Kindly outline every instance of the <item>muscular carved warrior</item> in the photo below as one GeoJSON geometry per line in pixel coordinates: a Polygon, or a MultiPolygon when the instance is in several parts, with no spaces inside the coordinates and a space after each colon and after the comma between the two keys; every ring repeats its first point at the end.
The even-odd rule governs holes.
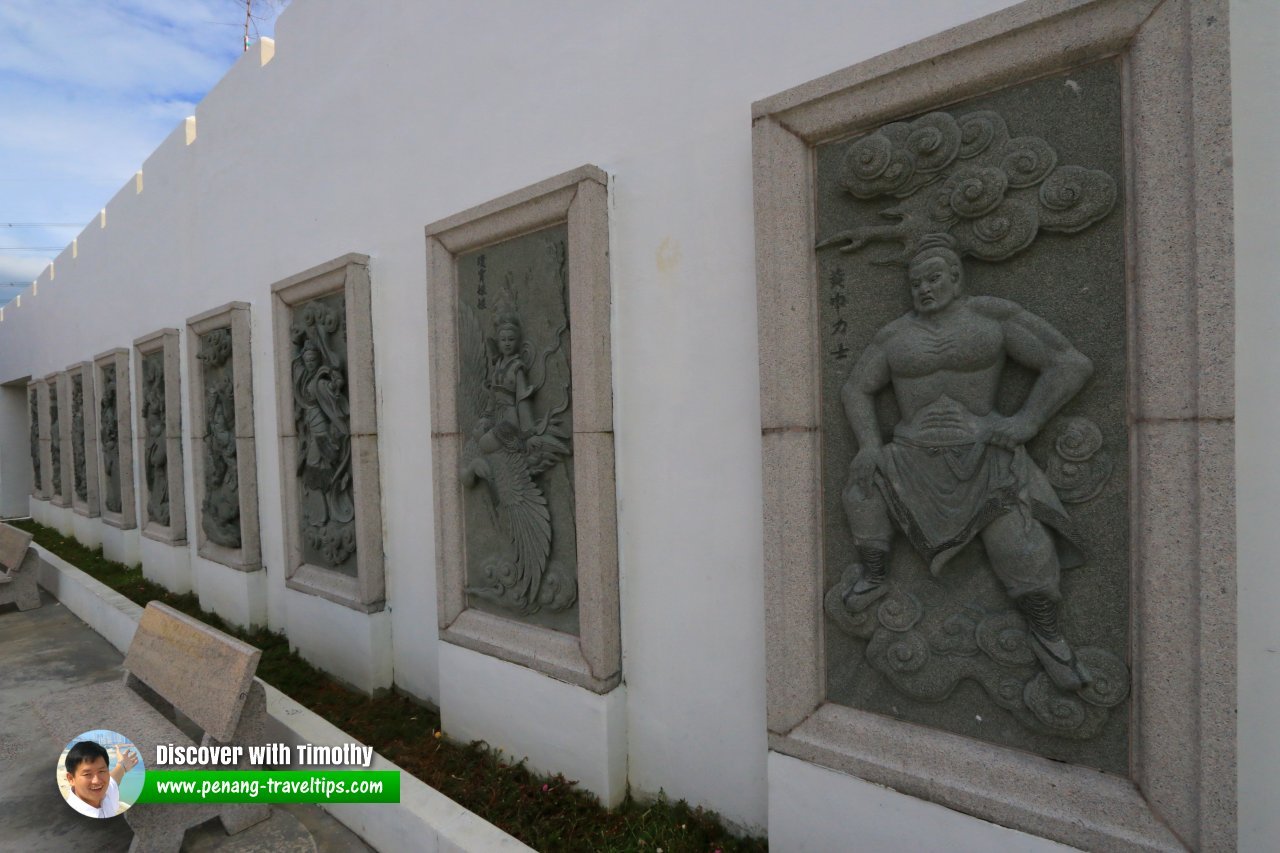
{"type": "Polygon", "coordinates": [[[893,524],[902,530],[936,575],[960,549],[977,537],[983,542],[993,571],[1029,621],[1031,646],[1051,679],[1063,690],[1077,690],[1092,680],[1059,630],[1060,570],[1083,563],[1079,537],[1053,489],[1023,447],[1079,389],[1092,373],[1092,363],[1047,322],[1005,299],[964,295],[962,261],[944,237],[925,237],[907,265],[914,309],[883,327],[859,357],[842,390],[842,403],[859,444],[843,498],[861,566],[860,577],[845,596],[846,606],[859,611],[884,594],[893,524]],[[1008,358],[1039,373],[1020,411],[1006,418],[993,408],[1003,368],[1008,358]],[[891,384],[902,416],[889,443],[883,443],[875,412],[874,396],[891,384]]]}

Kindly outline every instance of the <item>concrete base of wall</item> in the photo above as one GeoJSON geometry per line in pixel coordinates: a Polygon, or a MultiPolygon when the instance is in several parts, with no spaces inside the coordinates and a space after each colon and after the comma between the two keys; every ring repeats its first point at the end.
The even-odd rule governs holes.
{"type": "Polygon", "coordinates": [[[130,566],[136,566],[140,561],[139,532],[136,528],[124,530],[103,523],[100,527],[101,531],[101,543],[104,555],[108,559],[130,566]]]}
{"type": "Polygon", "coordinates": [[[68,507],[55,506],[52,502],[45,502],[43,510],[45,520],[41,523],[56,530],[64,536],[74,536],[73,511],[68,507]]]}
{"type": "Polygon", "coordinates": [[[174,546],[145,537],[139,536],[139,549],[144,577],[176,593],[184,593],[192,591],[193,587],[191,577],[191,554],[187,545],[174,546]]]}
{"type": "Polygon", "coordinates": [[[909,837],[911,850],[946,850],[950,853],[985,853],[996,850],[1024,853],[1065,853],[1076,849],[1010,829],[831,770],[771,751],[768,758],[769,840],[771,849],[800,853],[855,849],[862,853],[897,853],[904,849],[904,839],[909,837]]]}
{"type": "Polygon", "coordinates": [[[626,712],[625,685],[603,695],[559,681],[529,669],[446,642],[440,642],[441,718],[445,734],[458,741],[482,740],[516,760],[526,757],[530,768],[540,772],[561,773],[595,795],[609,808],[619,804],[625,795],[627,779],[626,712]]]}
{"type": "Polygon", "coordinates": [[[100,547],[102,543],[102,531],[103,525],[99,519],[83,516],[73,511],[72,521],[74,537],[82,543],[92,548],[100,547]]]}
{"type": "Polygon", "coordinates": [[[286,632],[291,644],[304,659],[355,689],[369,694],[392,687],[393,677],[391,618],[387,611],[366,614],[312,595],[286,590],[286,632]]]}
{"type": "Polygon", "coordinates": [[[267,595],[265,571],[243,572],[206,559],[194,554],[191,558],[192,574],[192,585],[198,596],[201,608],[214,613],[228,622],[243,628],[267,626],[267,595]]]}

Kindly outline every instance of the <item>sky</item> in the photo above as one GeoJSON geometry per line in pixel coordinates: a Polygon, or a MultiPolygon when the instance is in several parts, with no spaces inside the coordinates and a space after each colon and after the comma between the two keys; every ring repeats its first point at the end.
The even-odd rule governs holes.
{"type": "MultiPolygon", "coordinates": [[[[242,54],[246,0],[0,0],[0,306],[21,293],[142,165],[147,157],[187,115],[242,54]]],[[[289,0],[253,0],[252,37],[273,35],[275,18],[289,0]]]]}

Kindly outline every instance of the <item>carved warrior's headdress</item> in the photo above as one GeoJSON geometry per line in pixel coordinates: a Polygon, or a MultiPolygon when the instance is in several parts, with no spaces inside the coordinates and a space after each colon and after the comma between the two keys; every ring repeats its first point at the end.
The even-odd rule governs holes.
{"type": "Polygon", "coordinates": [[[976,111],[956,119],[946,112],[930,113],[910,122],[894,122],[854,141],[846,149],[838,183],[855,198],[868,199],[885,196],[903,201],[880,212],[896,224],[855,228],[820,241],[818,248],[845,242],[844,251],[853,251],[873,240],[898,242],[903,246],[902,262],[918,252],[927,236],[946,234],[953,240],[955,253],[990,261],[1004,260],[1030,246],[1040,230],[1075,233],[1102,219],[1114,206],[1117,184],[1106,172],[1057,163],[1057,152],[1043,139],[1032,136],[1010,138],[1004,119],[994,111],[976,111]]]}

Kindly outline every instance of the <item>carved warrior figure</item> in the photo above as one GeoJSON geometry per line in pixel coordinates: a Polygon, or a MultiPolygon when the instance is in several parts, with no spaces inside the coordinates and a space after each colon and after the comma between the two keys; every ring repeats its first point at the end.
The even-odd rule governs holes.
{"type": "Polygon", "coordinates": [[[143,359],[143,397],[142,414],[145,437],[143,465],[147,488],[147,511],[149,519],[167,527],[170,521],[167,459],[165,379],[163,364],[160,355],[152,354],[143,359]]]}
{"type": "Polygon", "coordinates": [[[203,365],[206,428],[205,445],[204,498],[202,504],[202,526],[209,540],[226,548],[240,548],[241,541],[233,378],[229,363],[232,351],[232,334],[230,329],[214,329],[202,337],[199,358],[203,365]]]}
{"type": "MultiPolygon", "coordinates": [[[[873,239],[901,242],[914,309],[881,328],[859,356],[840,394],[859,447],[842,497],[859,560],[847,570],[842,603],[853,614],[864,610],[887,593],[890,542],[895,524],[936,574],[971,540],[981,539],[992,570],[1027,619],[1027,641],[1046,674],[1060,690],[1087,696],[1094,677],[1059,630],[1060,570],[1083,564],[1084,550],[1079,535],[1045,475],[1029,457],[1024,447],[1091,376],[1092,363],[1050,324],[1010,300],[965,294],[962,255],[997,262],[1028,247],[1039,229],[1076,232],[1101,219],[1115,203],[1115,182],[1103,172],[1056,164],[1056,152],[1034,136],[1011,139],[1000,115],[979,111],[956,120],[944,112],[886,126],[848,146],[840,184],[856,198],[893,197],[902,201],[882,213],[895,224],[848,229],[819,243],[818,248],[840,243],[844,252],[855,251],[873,239]],[[1039,374],[1021,409],[1010,417],[994,410],[1004,365],[1010,359],[1039,374]],[[888,443],[883,441],[875,410],[875,395],[892,386],[901,416],[888,443]]],[[[1105,700],[1114,705],[1116,677],[1105,700]]]]}
{"type": "Polygon", "coordinates": [[[83,501],[87,501],[88,495],[86,475],[85,430],[83,404],[83,384],[82,377],[78,375],[72,378],[72,408],[73,422],[72,428],[73,476],[73,486],[76,496],[83,501]]]}
{"type": "Polygon", "coordinates": [[[118,514],[122,509],[122,500],[118,477],[119,457],[117,407],[116,369],[114,365],[104,367],[102,371],[103,389],[100,405],[100,447],[103,460],[103,501],[107,510],[118,514]]]}
{"type": "Polygon", "coordinates": [[[42,468],[40,460],[38,412],[38,392],[35,388],[30,391],[30,441],[34,488],[38,493],[42,488],[42,468]]]}
{"type": "Polygon", "coordinates": [[[302,535],[306,544],[333,568],[345,562],[356,552],[349,396],[346,381],[346,353],[344,304],[339,297],[334,305],[315,299],[302,307],[291,330],[294,419],[298,437],[297,472],[299,479],[302,535]]]}
{"type": "MultiPolygon", "coordinates": [[[[468,587],[467,591],[529,615],[542,609],[563,610],[577,598],[573,578],[547,570],[552,540],[552,519],[539,478],[571,454],[569,429],[560,416],[569,407],[569,383],[566,379],[558,390],[558,400],[539,417],[535,413],[535,400],[539,399],[548,375],[547,358],[560,350],[567,321],[554,332],[554,340],[537,355],[531,342],[526,339],[513,286],[509,276],[494,305],[492,337],[483,335],[477,316],[465,305],[462,317],[463,361],[461,396],[472,408],[476,423],[462,453],[462,477],[465,487],[485,487],[494,524],[509,540],[508,554],[486,566],[487,583],[468,587]]],[[[561,282],[563,293],[564,277],[563,244],[557,244],[561,282]]]]}

